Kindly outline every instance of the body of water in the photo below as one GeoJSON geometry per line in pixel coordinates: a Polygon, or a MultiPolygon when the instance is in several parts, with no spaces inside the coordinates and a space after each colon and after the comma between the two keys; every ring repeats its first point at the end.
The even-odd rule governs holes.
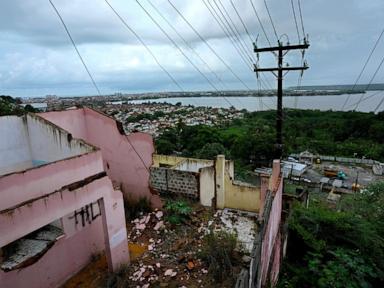
{"type": "MultiPolygon", "coordinates": [[[[297,97],[291,96],[287,96],[283,98],[283,106],[287,108],[310,109],[328,110],[341,111],[345,101],[349,96],[349,100],[344,109],[345,111],[350,110],[354,110],[362,95],[363,99],[356,110],[363,112],[373,112],[384,96],[384,91],[369,91],[364,94],[353,94],[331,95],[327,96],[323,95],[315,96],[301,96],[297,97]]],[[[226,100],[222,97],[177,97],[173,98],[164,98],[130,101],[130,103],[166,102],[172,104],[180,102],[184,105],[205,106],[219,108],[229,108],[231,104],[237,109],[246,109],[251,112],[275,109],[277,97],[226,97],[226,100]]],[[[384,102],[377,111],[377,112],[384,111],[384,102]]]]}

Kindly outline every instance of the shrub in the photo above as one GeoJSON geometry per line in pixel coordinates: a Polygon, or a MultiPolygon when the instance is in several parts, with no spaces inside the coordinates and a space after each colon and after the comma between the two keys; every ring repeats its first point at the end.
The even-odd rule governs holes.
{"type": "Polygon", "coordinates": [[[202,250],[200,254],[200,258],[208,264],[209,268],[209,272],[212,276],[215,281],[222,282],[227,279],[233,277],[233,266],[235,258],[235,251],[237,240],[236,235],[224,231],[216,232],[216,234],[212,231],[204,237],[203,242],[202,250]]]}
{"type": "Polygon", "coordinates": [[[172,224],[179,224],[187,220],[192,211],[192,209],[188,203],[182,200],[168,200],[166,203],[165,207],[164,207],[167,214],[166,216],[166,220],[172,224]]]}

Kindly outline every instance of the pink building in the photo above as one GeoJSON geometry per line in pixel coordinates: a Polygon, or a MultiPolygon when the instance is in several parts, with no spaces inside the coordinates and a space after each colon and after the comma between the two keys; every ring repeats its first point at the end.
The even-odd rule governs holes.
{"type": "MultiPolygon", "coordinates": [[[[86,265],[95,254],[105,251],[110,271],[129,261],[129,257],[122,192],[115,188],[107,174],[113,174],[116,181],[125,189],[133,188],[136,182],[126,178],[139,178],[131,175],[146,175],[141,171],[126,171],[119,173],[118,169],[124,170],[125,166],[113,157],[113,150],[109,151],[105,143],[109,140],[117,146],[109,148],[124,150],[125,140],[115,144],[114,134],[106,117],[97,118],[97,113],[91,110],[77,110],[63,113],[61,117],[66,119],[68,123],[61,119],[64,128],[72,128],[71,134],[37,115],[0,117],[0,287],[57,287],[86,265]],[[74,137],[92,140],[104,144],[99,148],[74,137]]],[[[137,143],[141,141],[147,143],[147,135],[134,135],[130,141],[137,143]]],[[[144,185],[138,186],[137,193],[146,193],[144,185]]],[[[133,151],[127,150],[124,155],[129,155],[133,151]]],[[[48,113],[50,117],[57,115],[48,113]]]]}
{"type": "Polygon", "coordinates": [[[160,206],[161,202],[159,196],[151,193],[149,186],[149,169],[152,164],[152,155],[154,152],[154,146],[152,136],[145,133],[132,133],[126,136],[121,125],[121,124],[112,118],[94,110],[87,108],[56,112],[41,113],[40,116],[61,127],[72,134],[74,138],[79,138],[99,148],[102,154],[104,168],[111,180],[120,186],[125,198],[136,198],[145,197],[150,200],[153,206],[160,206]]]}

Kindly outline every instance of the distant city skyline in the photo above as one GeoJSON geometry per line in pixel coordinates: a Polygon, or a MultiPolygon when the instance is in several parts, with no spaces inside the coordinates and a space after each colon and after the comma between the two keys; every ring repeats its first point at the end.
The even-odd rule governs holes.
{"type": "MultiPolygon", "coordinates": [[[[53,95],[64,96],[84,96],[97,94],[69,39],[48,0],[25,1],[19,0],[4,0],[0,4],[0,93],[20,97],[53,95]]],[[[104,1],[78,0],[61,1],[55,0],[55,5],[60,12],[102,94],[177,91],[181,91],[159,67],[149,53],[123,25],[104,1]]],[[[305,32],[309,37],[310,47],[305,56],[310,69],[305,72],[302,85],[329,85],[354,83],[370,51],[384,27],[384,2],[379,0],[362,1],[354,0],[314,0],[301,2],[305,32]]],[[[109,0],[112,5],[143,40],[166,69],[176,80],[185,91],[213,90],[209,84],[161,32],[135,1],[109,0]]],[[[188,26],[166,0],[150,1],[170,22],[221,79],[225,86],[219,83],[201,60],[191,52],[146,0],[139,0],[141,4],[180,46],[186,55],[212,82],[220,90],[244,90],[242,85],[188,26]]],[[[231,42],[217,24],[202,0],[192,1],[171,0],[173,4],[249,88],[257,89],[256,75],[243,62],[231,42]]],[[[239,31],[249,53],[253,53],[250,38],[258,37],[258,46],[269,46],[249,2],[254,3],[272,45],[276,45],[277,40],[263,1],[247,0],[232,0],[250,34],[247,34],[230,0],[221,0],[239,31]]],[[[299,42],[290,1],[268,0],[268,5],[278,36],[287,34],[291,43],[299,42]]],[[[381,40],[359,83],[368,83],[383,57],[384,39],[381,40]]],[[[301,52],[289,52],[287,59],[290,65],[301,64],[301,52]]],[[[287,75],[285,87],[297,85],[298,73],[294,72],[287,75]]],[[[276,65],[274,56],[260,57],[260,65],[268,67],[276,65]]],[[[372,83],[384,83],[384,72],[379,70],[372,83]]],[[[294,1],[300,34],[302,39],[301,25],[297,1],[294,1]]],[[[274,76],[268,75],[268,86],[276,87],[274,76]]],[[[287,42],[286,37],[281,37],[282,41],[287,42]]]]}

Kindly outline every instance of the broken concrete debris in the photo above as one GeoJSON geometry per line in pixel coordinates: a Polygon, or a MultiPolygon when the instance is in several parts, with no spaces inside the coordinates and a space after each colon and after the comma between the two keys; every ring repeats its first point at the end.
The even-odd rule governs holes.
{"type": "Polygon", "coordinates": [[[158,210],[141,216],[131,222],[132,229],[128,229],[130,232],[128,236],[129,242],[135,242],[136,245],[145,245],[147,248],[143,255],[131,264],[132,273],[129,279],[136,283],[137,287],[178,287],[205,287],[211,279],[209,275],[209,268],[199,257],[202,248],[205,235],[214,232],[225,231],[236,235],[240,243],[239,247],[242,257],[238,259],[246,266],[250,259],[249,255],[247,255],[250,250],[248,246],[255,238],[257,232],[256,225],[257,215],[252,213],[244,213],[226,209],[224,210],[219,210],[214,213],[208,210],[193,214],[188,225],[179,225],[177,229],[165,220],[163,211],[158,210]],[[203,218],[202,213],[206,213],[203,218]]]}

